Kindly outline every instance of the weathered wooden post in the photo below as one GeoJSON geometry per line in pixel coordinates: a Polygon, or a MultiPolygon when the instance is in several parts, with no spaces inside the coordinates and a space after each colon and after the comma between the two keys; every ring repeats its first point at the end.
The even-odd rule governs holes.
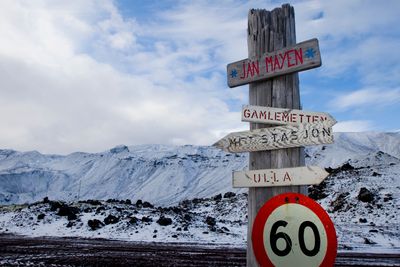
{"type": "MultiPolygon", "coordinates": [[[[266,52],[271,52],[289,46],[296,44],[295,21],[294,8],[288,4],[284,4],[281,8],[277,8],[272,11],[262,10],[250,10],[248,16],[248,54],[249,58],[259,57],[266,52]]],[[[299,82],[298,73],[295,73],[277,77],[266,81],[249,84],[249,104],[259,106],[267,106],[271,107],[301,109],[299,90],[299,82]]],[[[262,205],[269,199],[278,194],[286,192],[297,192],[306,194],[306,186],[285,186],[283,187],[253,188],[249,188],[248,205],[248,226],[247,249],[247,266],[258,266],[258,263],[254,255],[251,240],[253,221],[262,205]]],[[[268,151],[250,152],[249,165],[250,170],[304,166],[304,148],[288,148],[268,151]]],[[[250,123],[250,129],[255,129],[269,127],[265,124],[250,123]]]]}
{"type": "Polygon", "coordinates": [[[213,145],[231,153],[250,152],[249,163],[249,171],[234,171],[232,175],[233,187],[249,187],[248,210],[247,266],[273,266],[293,266],[297,264],[304,266],[332,266],[336,257],[337,241],[333,223],[325,211],[314,201],[306,196],[306,184],[317,184],[329,175],[324,170],[316,166],[300,167],[305,165],[304,150],[302,146],[333,143],[332,126],[337,122],[333,117],[325,113],[300,110],[299,80],[297,72],[322,66],[317,38],[296,44],[294,10],[290,5],[286,4],[272,11],[260,10],[250,10],[248,18],[248,58],[228,64],[227,69],[228,86],[232,87],[249,84],[249,105],[243,106],[241,120],[250,122],[250,131],[231,132],[213,145]],[[306,228],[314,234],[305,236],[306,228]]]}

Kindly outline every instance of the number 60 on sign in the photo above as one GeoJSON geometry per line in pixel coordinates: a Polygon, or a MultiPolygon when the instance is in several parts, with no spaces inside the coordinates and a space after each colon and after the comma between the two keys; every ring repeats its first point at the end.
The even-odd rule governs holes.
{"type": "Polygon", "coordinates": [[[277,196],[266,202],[257,215],[254,222],[252,236],[252,242],[254,253],[261,266],[333,266],[336,257],[337,247],[336,233],[332,222],[321,206],[311,199],[303,195],[294,193],[285,193],[277,196]]]}

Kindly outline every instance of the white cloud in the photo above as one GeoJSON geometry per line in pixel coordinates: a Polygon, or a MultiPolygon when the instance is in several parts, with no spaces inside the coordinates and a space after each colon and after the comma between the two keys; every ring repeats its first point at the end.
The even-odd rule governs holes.
{"type": "Polygon", "coordinates": [[[395,104],[400,102],[400,88],[394,89],[388,89],[384,90],[372,89],[363,89],[344,94],[337,97],[330,102],[330,104],[334,109],[341,110],[346,110],[351,108],[355,108],[362,107],[370,109],[379,106],[383,106],[395,104]]]}
{"type": "Polygon", "coordinates": [[[74,151],[99,151],[121,143],[129,144],[150,143],[199,144],[213,144],[220,136],[221,129],[233,129],[242,124],[238,112],[231,112],[224,100],[228,90],[220,73],[216,70],[220,57],[210,56],[210,52],[218,45],[218,40],[208,43],[206,39],[202,42],[192,42],[177,38],[169,41],[167,33],[159,39],[154,39],[154,46],[145,47],[138,41],[139,37],[152,38],[134,20],[125,20],[110,2],[56,2],[32,2],[29,6],[16,1],[0,2],[0,35],[5,37],[0,44],[0,120],[5,125],[0,134],[0,146],[23,150],[35,149],[48,153],[66,153],[74,151]]]}
{"type": "Polygon", "coordinates": [[[348,121],[343,121],[339,122],[333,126],[333,130],[336,132],[359,132],[375,130],[372,122],[371,121],[359,120],[350,120],[348,121]]]}
{"type": "MultiPolygon", "coordinates": [[[[100,151],[117,144],[161,143],[184,144],[211,144],[230,131],[247,129],[248,125],[241,122],[238,110],[231,110],[230,104],[244,104],[247,99],[247,87],[228,89],[226,85],[225,67],[227,63],[247,57],[246,30],[248,9],[260,7],[270,10],[280,5],[263,1],[242,2],[238,1],[179,1],[170,9],[151,14],[154,19],[141,21],[137,19],[123,17],[112,1],[5,1],[0,1],[0,100],[0,120],[4,126],[0,134],[0,146],[23,150],[35,149],[49,153],[66,153],[74,151],[100,151]]],[[[386,24],[394,22],[389,18],[383,18],[383,22],[369,22],[364,17],[374,8],[363,4],[359,13],[346,10],[361,3],[350,4],[343,1],[344,14],[340,13],[340,8],[324,1],[300,1],[295,6],[299,42],[310,34],[320,35],[329,48],[336,48],[337,43],[346,38],[367,33],[370,24],[374,31],[386,32],[386,24]]],[[[369,43],[357,45],[358,50],[348,52],[337,49],[327,55],[323,55],[323,60],[328,59],[328,69],[348,69],[351,60],[363,63],[362,55],[369,52],[369,62],[362,71],[367,71],[380,57],[387,56],[387,51],[395,47],[395,38],[380,51],[378,39],[371,37],[369,43]]],[[[357,100],[357,97],[344,98],[342,108],[346,109],[371,102],[371,96],[363,96],[365,100],[357,100]]],[[[367,77],[372,83],[380,79],[378,73],[367,77]]]]}

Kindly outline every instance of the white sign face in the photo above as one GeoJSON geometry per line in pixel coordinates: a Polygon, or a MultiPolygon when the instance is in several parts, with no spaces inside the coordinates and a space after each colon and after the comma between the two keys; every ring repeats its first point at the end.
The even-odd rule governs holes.
{"type": "Polygon", "coordinates": [[[303,185],[319,184],[330,174],[323,169],[317,166],[306,166],[302,167],[287,168],[277,169],[255,170],[248,171],[233,172],[233,188],[242,187],[265,187],[280,186],[303,185]]]}
{"type": "Polygon", "coordinates": [[[306,111],[294,109],[286,109],[267,107],[260,106],[244,105],[242,108],[242,121],[257,123],[271,124],[278,125],[296,125],[308,123],[312,124],[317,123],[322,123],[328,127],[332,127],[336,122],[336,121],[330,114],[321,112],[316,112],[306,111]]]}
{"type": "Polygon", "coordinates": [[[308,124],[292,125],[272,127],[240,132],[234,132],[229,134],[212,145],[230,153],[241,152],[247,152],[269,150],[284,148],[297,147],[309,145],[328,144],[333,143],[333,135],[332,128],[327,126],[322,123],[317,123],[313,124],[308,124]]]}
{"type": "Polygon", "coordinates": [[[310,198],[304,195],[296,193],[284,193],[273,197],[269,200],[261,207],[256,216],[253,223],[252,234],[252,241],[254,255],[261,266],[305,266],[309,267],[318,266],[333,266],[334,264],[337,252],[337,243],[336,234],[333,223],[326,212],[320,205],[310,198]]]}
{"type": "Polygon", "coordinates": [[[327,249],[327,234],[323,225],[317,215],[308,208],[302,205],[296,204],[286,204],[275,209],[268,218],[265,224],[263,233],[264,237],[264,246],[269,259],[276,266],[298,266],[319,267],[325,256],[327,249]]]}

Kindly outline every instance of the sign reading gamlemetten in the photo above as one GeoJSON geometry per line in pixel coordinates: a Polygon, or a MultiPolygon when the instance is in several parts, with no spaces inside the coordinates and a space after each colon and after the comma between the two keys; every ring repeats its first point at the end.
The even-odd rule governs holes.
{"type": "Polygon", "coordinates": [[[242,121],[257,123],[271,124],[282,125],[296,125],[308,123],[312,124],[322,122],[328,126],[333,126],[337,122],[329,113],[308,111],[293,109],[287,109],[268,107],[260,106],[244,105],[242,108],[242,121]]]}
{"type": "Polygon", "coordinates": [[[317,39],[313,39],[296,44],[295,46],[293,46],[271,52],[265,54],[259,58],[244,59],[227,65],[227,70],[228,86],[232,88],[241,85],[247,84],[253,82],[265,80],[273,77],[301,71],[321,66],[321,59],[319,47],[317,39]]]}
{"type": "Polygon", "coordinates": [[[305,166],[303,167],[299,167],[276,169],[255,170],[247,171],[237,171],[233,172],[232,179],[234,188],[241,187],[265,187],[280,186],[303,185],[319,184],[330,174],[322,168],[317,166],[305,166]]]}

